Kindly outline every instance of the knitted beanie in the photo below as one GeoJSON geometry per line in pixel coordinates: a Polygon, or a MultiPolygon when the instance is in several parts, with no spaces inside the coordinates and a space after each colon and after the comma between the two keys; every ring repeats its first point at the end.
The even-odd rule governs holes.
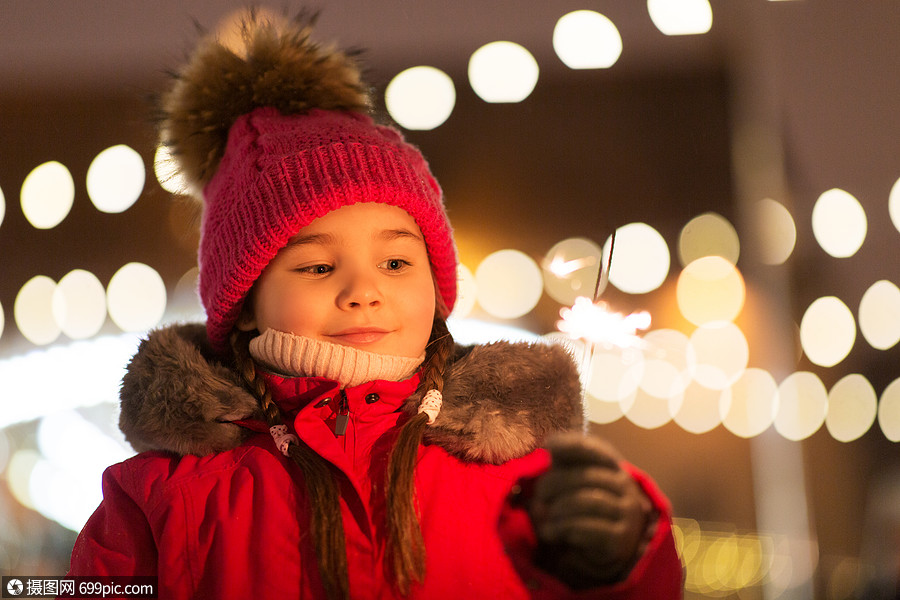
{"type": "Polygon", "coordinates": [[[376,124],[366,113],[371,103],[352,56],[311,42],[309,21],[265,20],[250,12],[243,18],[240,47],[229,49],[213,36],[203,40],[162,102],[161,141],[170,147],[180,172],[203,203],[199,254],[200,296],[207,315],[207,331],[212,346],[222,353],[248,292],[267,264],[305,225],[337,208],[363,202],[384,203],[402,208],[416,221],[423,235],[439,294],[448,312],[456,300],[456,250],[439,187],[422,155],[393,128],[376,124]]]}

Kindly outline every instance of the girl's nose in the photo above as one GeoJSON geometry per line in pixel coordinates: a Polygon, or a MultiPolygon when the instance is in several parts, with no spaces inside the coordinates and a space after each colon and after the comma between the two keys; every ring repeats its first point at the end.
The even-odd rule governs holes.
{"type": "Polygon", "coordinates": [[[383,297],[379,287],[372,277],[358,274],[348,279],[337,299],[338,306],[344,309],[353,309],[366,307],[375,308],[381,305],[383,301],[383,297]]]}

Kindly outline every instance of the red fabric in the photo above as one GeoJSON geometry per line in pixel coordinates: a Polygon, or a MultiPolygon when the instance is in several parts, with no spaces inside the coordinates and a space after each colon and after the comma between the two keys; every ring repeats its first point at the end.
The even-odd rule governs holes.
{"type": "MultiPolygon", "coordinates": [[[[277,451],[269,434],[256,434],[240,448],[204,457],[144,453],[108,469],[104,476],[104,500],[79,535],[73,551],[70,575],[159,575],[161,598],[325,598],[306,526],[308,511],[300,470],[277,451]]],[[[665,599],[681,597],[681,567],[674,549],[667,502],[644,474],[632,471],[661,513],[653,541],[627,581],[615,586],[575,594],[552,577],[531,566],[529,558],[535,540],[527,515],[506,500],[518,479],[537,475],[549,466],[549,455],[541,450],[499,466],[462,462],[435,445],[422,445],[416,472],[417,501],[427,553],[426,583],[414,587],[409,597],[433,600],[468,598],[530,598],[665,599]]],[[[351,417],[347,434],[335,437],[331,404],[318,406],[324,398],[336,398],[337,384],[317,379],[274,380],[282,408],[289,413],[299,410],[292,424],[308,444],[342,471],[341,493],[352,597],[371,599],[399,598],[385,575],[383,473],[400,415],[396,410],[416,386],[416,378],[402,382],[374,382],[346,390],[351,417]],[[364,398],[374,392],[379,400],[368,404],[364,398]]]]}

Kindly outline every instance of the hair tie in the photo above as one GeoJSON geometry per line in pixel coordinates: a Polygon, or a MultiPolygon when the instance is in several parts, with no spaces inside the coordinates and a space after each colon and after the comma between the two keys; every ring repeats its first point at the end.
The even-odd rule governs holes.
{"type": "Polygon", "coordinates": [[[289,457],[289,444],[292,442],[299,444],[299,439],[296,435],[288,433],[287,425],[277,425],[269,428],[270,433],[274,440],[276,446],[282,454],[289,457]]]}
{"type": "Polygon", "coordinates": [[[442,403],[442,393],[436,389],[431,389],[425,394],[419,407],[418,408],[418,413],[424,412],[429,416],[428,425],[433,424],[441,409],[442,403]]]}

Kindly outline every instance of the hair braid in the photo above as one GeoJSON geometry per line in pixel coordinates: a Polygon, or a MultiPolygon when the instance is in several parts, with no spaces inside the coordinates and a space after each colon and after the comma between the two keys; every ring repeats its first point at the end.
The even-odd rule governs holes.
{"type": "MultiPolygon", "coordinates": [[[[328,598],[334,600],[349,598],[349,582],[345,540],[337,484],[327,462],[302,441],[298,444],[290,443],[288,452],[290,457],[300,468],[303,474],[310,508],[310,527],[320,575],[328,598]]],[[[257,399],[270,427],[283,424],[281,414],[264,380],[257,376],[255,364],[249,352],[249,342],[252,336],[244,332],[235,331],[230,338],[235,368],[247,388],[257,399]]]]}
{"type": "MultiPolygon", "coordinates": [[[[428,414],[420,413],[411,418],[402,426],[396,443],[391,453],[386,476],[388,548],[395,581],[400,593],[406,595],[412,582],[423,582],[425,574],[425,551],[423,538],[415,507],[414,473],[418,449],[428,422],[428,414]]],[[[423,394],[432,389],[443,391],[445,366],[455,343],[442,317],[436,314],[426,353],[426,358],[423,365],[419,392],[423,394]]]]}

